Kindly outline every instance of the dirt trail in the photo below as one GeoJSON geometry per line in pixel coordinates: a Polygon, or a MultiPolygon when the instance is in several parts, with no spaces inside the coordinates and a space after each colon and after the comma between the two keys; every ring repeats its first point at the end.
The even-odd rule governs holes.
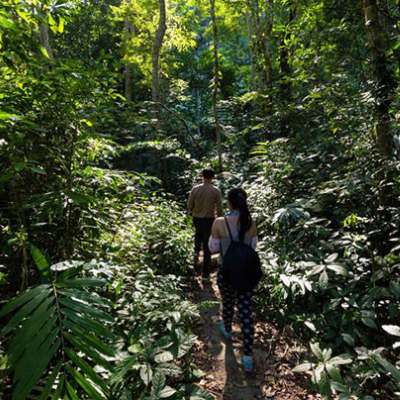
{"type": "MultiPolygon", "coordinates": [[[[297,364],[301,353],[305,350],[296,340],[291,338],[290,332],[278,332],[274,326],[265,323],[256,325],[255,345],[253,354],[255,369],[252,374],[248,374],[243,371],[240,361],[242,353],[242,340],[239,322],[235,317],[233,329],[234,333],[233,343],[229,343],[225,340],[219,330],[219,303],[211,308],[202,308],[200,321],[193,331],[199,337],[196,346],[195,359],[197,364],[206,374],[199,384],[212,393],[217,400],[251,400],[256,399],[291,400],[317,399],[321,397],[308,394],[306,389],[310,386],[309,380],[298,374],[294,375],[291,370],[293,366],[297,364]]],[[[211,283],[203,285],[197,277],[195,299],[196,303],[214,301],[219,301],[220,294],[216,282],[216,272],[211,274],[211,283]]]]}

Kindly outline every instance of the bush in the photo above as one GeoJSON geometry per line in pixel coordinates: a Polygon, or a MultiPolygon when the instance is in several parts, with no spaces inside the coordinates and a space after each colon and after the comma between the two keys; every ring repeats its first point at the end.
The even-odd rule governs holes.
{"type": "Polygon", "coordinates": [[[272,314],[283,323],[297,324],[303,337],[311,341],[312,354],[306,363],[296,368],[298,372],[312,369],[315,384],[327,399],[334,389],[344,399],[395,396],[400,390],[400,373],[396,366],[400,364],[396,336],[400,336],[400,329],[396,324],[399,318],[400,290],[399,249],[396,229],[400,207],[398,200],[400,189],[398,182],[390,186],[391,197],[384,197],[386,176],[391,176],[399,163],[384,164],[368,155],[369,142],[361,138],[351,152],[340,153],[338,144],[314,141],[305,152],[291,140],[281,140],[261,145],[256,153],[264,166],[253,183],[249,185],[250,203],[254,203],[261,236],[260,248],[266,273],[257,298],[261,312],[272,314]],[[390,203],[383,208],[377,205],[389,199],[390,203]],[[366,172],[371,170],[382,171],[372,176],[366,172]],[[357,159],[353,158],[354,151],[363,156],[357,159]]]}

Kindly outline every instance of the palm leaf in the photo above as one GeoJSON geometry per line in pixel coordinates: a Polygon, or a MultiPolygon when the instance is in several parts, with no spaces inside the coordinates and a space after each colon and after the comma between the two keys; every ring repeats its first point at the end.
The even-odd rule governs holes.
{"type": "Polygon", "coordinates": [[[52,400],[59,400],[62,391],[65,378],[65,375],[62,375],[60,379],[59,384],[58,384],[54,394],[52,398],[52,400]]]}
{"type": "Polygon", "coordinates": [[[68,364],[66,366],[69,372],[74,378],[75,380],[90,397],[92,399],[99,400],[103,400],[105,399],[93,386],[86,378],[75,369],[73,368],[68,364]]]}
{"type": "Polygon", "coordinates": [[[88,378],[89,378],[105,392],[107,392],[108,388],[107,384],[104,380],[100,378],[90,365],[83,359],[77,355],[74,351],[70,349],[66,349],[66,352],[71,360],[75,363],[75,365],[79,367],[85,374],[88,378]]]}
{"type": "Polygon", "coordinates": [[[43,291],[39,293],[34,297],[23,305],[17,313],[12,318],[8,323],[1,334],[5,335],[10,332],[26,318],[27,318],[34,309],[38,307],[42,302],[50,293],[50,289],[43,291]]]}
{"type": "Polygon", "coordinates": [[[62,360],[58,362],[58,363],[47,380],[47,382],[44,388],[43,389],[41,394],[38,400],[45,400],[49,397],[51,390],[60,371],[62,366],[62,360]]]}
{"type": "Polygon", "coordinates": [[[92,293],[91,293],[69,289],[60,289],[62,290],[58,290],[58,293],[62,294],[68,297],[81,300],[91,304],[107,308],[111,308],[111,301],[107,299],[103,298],[96,294],[92,293]]]}
{"type": "Polygon", "coordinates": [[[81,339],[64,331],[63,335],[66,340],[67,338],[67,341],[78,349],[82,352],[91,360],[96,364],[102,366],[108,370],[112,370],[111,364],[97,352],[80,340],[81,339]]]}
{"type": "Polygon", "coordinates": [[[81,314],[88,315],[97,320],[108,322],[114,322],[114,319],[108,314],[91,306],[75,301],[70,298],[63,297],[58,301],[63,305],[71,310],[81,314]]]}
{"type": "Polygon", "coordinates": [[[79,398],[76,392],[69,382],[66,382],[66,387],[69,395],[71,399],[72,400],[79,400],[79,398]]]}
{"type": "Polygon", "coordinates": [[[82,314],[75,314],[77,313],[68,309],[60,309],[61,313],[67,317],[67,318],[88,331],[96,332],[97,336],[99,335],[112,340],[114,340],[118,337],[114,333],[105,326],[98,322],[94,320],[89,318],[82,314]]]}
{"type": "Polygon", "coordinates": [[[27,291],[18,297],[10,301],[0,312],[0,318],[20,307],[27,302],[45,290],[51,287],[49,286],[51,285],[40,285],[36,287],[27,291]]]}
{"type": "Polygon", "coordinates": [[[104,311],[112,308],[112,303],[96,294],[85,292],[85,286],[101,286],[107,282],[96,279],[74,277],[75,272],[66,271],[61,280],[50,285],[41,285],[24,293],[7,304],[1,312],[0,316],[15,312],[3,331],[3,335],[14,333],[9,349],[9,357],[14,373],[14,386],[13,400],[24,400],[32,397],[31,390],[39,390],[38,400],[66,398],[74,400],[83,397],[79,393],[83,391],[92,399],[104,400],[109,392],[108,384],[95,371],[94,366],[99,365],[111,371],[112,367],[106,357],[113,357],[114,353],[112,349],[104,340],[114,340],[117,336],[106,326],[115,319],[104,311]],[[51,393],[56,383],[56,388],[53,394],[51,393]]]}
{"type": "Polygon", "coordinates": [[[41,274],[45,277],[50,277],[51,273],[50,267],[45,257],[41,251],[35,246],[32,243],[30,246],[31,254],[41,274]]]}
{"type": "Polygon", "coordinates": [[[79,278],[78,278],[74,280],[65,280],[60,283],[66,287],[77,287],[98,286],[103,286],[107,283],[103,280],[99,279],[79,278]]]}

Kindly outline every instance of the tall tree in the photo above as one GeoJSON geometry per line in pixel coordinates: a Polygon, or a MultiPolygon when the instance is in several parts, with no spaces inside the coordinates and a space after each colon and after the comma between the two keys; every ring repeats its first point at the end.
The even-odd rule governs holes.
{"type": "Polygon", "coordinates": [[[270,47],[272,30],[273,28],[274,6],[274,0],[267,0],[260,6],[259,0],[246,0],[247,7],[251,16],[250,20],[254,28],[252,29],[255,34],[255,45],[256,53],[254,58],[257,59],[256,64],[258,75],[258,83],[260,87],[266,88],[272,83],[272,61],[270,47]]]}
{"type": "Polygon", "coordinates": [[[210,11],[212,23],[213,46],[214,58],[214,73],[212,89],[212,105],[215,123],[216,137],[217,144],[218,158],[219,169],[222,170],[222,159],[221,136],[221,127],[219,121],[218,111],[217,106],[217,98],[219,86],[219,65],[218,42],[218,30],[216,18],[215,7],[215,0],[210,0],[210,11]]]}
{"type": "Polygon", "coordinates": [[[270,47],[271,35],[273,26],[274,8],[274,0],[265,0],[266,25],[264,34],[263,35],[263,44],[265,67],[265,81],[267,86],[271,84],[272,80],[272,61],[270,51],[270,47]]]}
{"type": "Polygon", "coordinates": [[[393,94],[395,87],[395,82],[390,73],[388,67],[388,61],[385,50],[386,46],[381,34],[381,28],[379,20],[379,12],[376,0],[363,0],[363,7],[370,54],[370,60],[373,78],[376,86],[375,92],[376,102],[375,101],[378,121],[376,128],[378,149],[382,157],[387,157],[391,156],[393,144],[390,132],[391,123],[390,116],[391,95],[393,94]]]}
{"type": "Polygon", "coordinates": [[[127,13],[125,17],[125,24],[124,28],[125,32],[125,56],[126,60],[125,65],[125,96],[127,100],[132,101],[132,66],[130,58],[131,54],[131,47],[132,37],[134,29],[133,25],[130,19],[129,10],[129,6],[132,2],[129,0],[127,0],[127,13]]]}
{"type": "Polygon", "coordinates": [[[279,60],[282,82],[282,94],[286,100],[290,98],[290,82],[288,78],[291,73],[291,68],[289,60],[290,56],[291,36],[291,26],[295,18],[295,4],[294,6],[290,0],[288,7],[289,17],[281,38],[280,49],[280,62],[279,60]]]}
{"type": "Polygon", "coordinates": [[[253,30],[251,14],[251,7],[250,0],[246,0],[246,19],[247,35],[249,51],[250,61],[250,78],[251,88],[254,89],[256,88],[255,64],[255,58],[253,44],[253,30]]]}
{"type": "Polygon", "coordinates": [[[159,93],[159,80],[160,58],[160,52],[162,47],[163,41],[167,26],[166,25],[166,9],[165,0],[159,0],[159,17],[158,26],[156,31],[153,45],[152,58],[152,98],[153,102],[159,102],[160,98],[159,93]]]}

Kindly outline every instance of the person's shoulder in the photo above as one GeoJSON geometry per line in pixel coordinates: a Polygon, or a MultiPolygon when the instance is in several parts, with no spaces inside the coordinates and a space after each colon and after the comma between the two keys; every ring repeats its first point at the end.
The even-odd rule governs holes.
{"type": "Polygon", "coordinates": [[[199,190],[203,185],[199,184],[197,185],[196,185],[192,188],[192,192],[199,190]]]}
{"type": "Polygon", "coordinates": [[[224,217],[218,217],[214,220],[214,224],[217,226],[222,225],[220,224],[225,223],[224,221],[224,217]]]}
{"type": "Polygon", "coordinates": [[[213,185],[214,190],[219,194],[221,193],[221,191],[218,187],[213,185]]]}

